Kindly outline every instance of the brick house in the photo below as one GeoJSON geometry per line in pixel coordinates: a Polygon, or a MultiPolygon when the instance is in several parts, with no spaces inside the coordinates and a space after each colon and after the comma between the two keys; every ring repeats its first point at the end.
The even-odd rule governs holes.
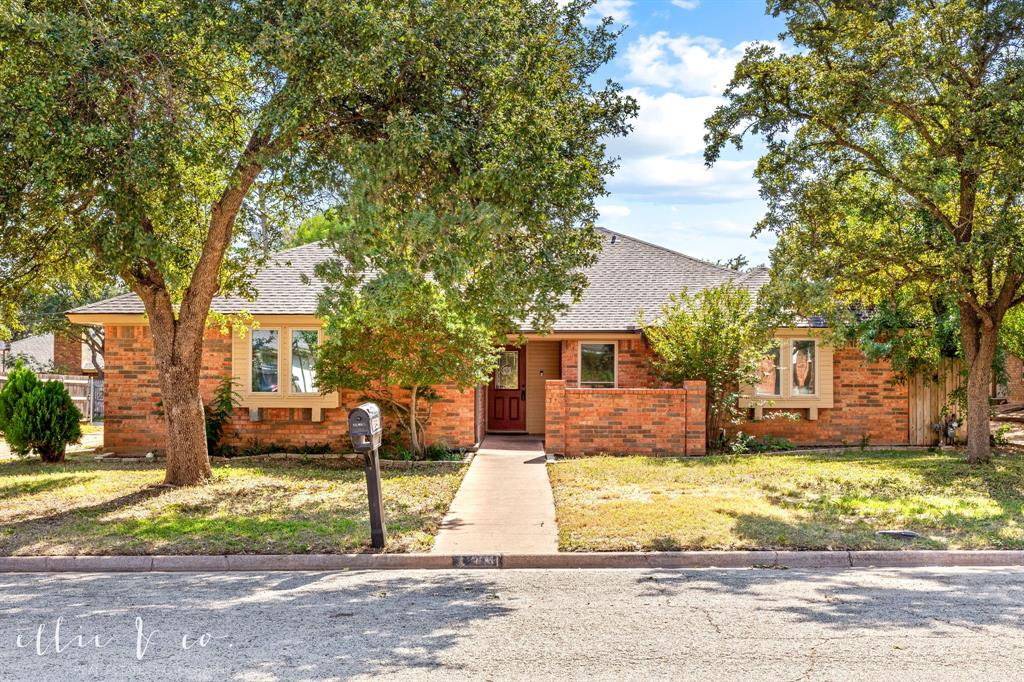
{"type": "MultiPolygon", "coordinates": [[[[697,290],[731,281],[755,291],[767,280],[764,268],[740,273],[617,233],[603,230],[604,246],[597,262],[587,272],[589,285],[581,300],[562,315],[547,335],[524,329],[525,344],[504,349],[490,385],[464,391],[442,385],[427,428],[427,441],[472,449],[487,432],[542,434],[548,451],[569,455],[617,452],[664,454],[704,454],[704,383],[688,382],[682,387],[662,386],[649,370],[650,349],[636,323],[641,310],[656,311],[675,291],[697,290]]],[[[214,329],[207,332],[203,361],[203,395],[207,400],[219,379],[231,375],[238,384],[242,404],[226,434],[231,441],[294,444],[327,442],[340,449],[346,442],[346,414],[361,396],[351,392],[321,394],[316,387],[313,351],[323,331],[315,314],[319,289],[313,268],[331,253],[313,243],[283,252],[253,280],[257,299],[217,298],[212,307],[222,313],[248,312],[259,324],[253,332],[222,335],[214,329]]],[[[874,445],[909,443],[909,399],[906,387],[896,384],[887,365],[867,362],[856,349],[829,347],[818,328],[779,329],[777,347],[765,362],[765,381],[750,389],[749,422],[739,426],[747,433],[781,435],[803,445],[856,442],[866,434],[874,445]],[[800,416],[798,421],[765,418],[778,409],[800,416]]],[[[162,447],[165,434],[150,338],[141,301],[131,293],[75,309],[68,314],[72,322],[105,327],[106,399],[105,446],[118,452],[162,447]]]]}

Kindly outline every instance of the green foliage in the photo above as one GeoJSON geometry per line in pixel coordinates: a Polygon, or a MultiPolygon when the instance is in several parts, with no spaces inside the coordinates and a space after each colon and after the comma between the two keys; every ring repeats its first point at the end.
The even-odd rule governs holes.
{"type": "Polygon", "coordinates": [[[732,454],[743,454],[787,451],[794,449],[793,443],[785,438],[772,435],[757,437],[738,431],[727,444],[728,451],[732,454]]]}
{"type": "Polygon", "coordinates": [[[755,307],[749,290],[728,283],[720,286],[703,289],[692,295],[685,291],[670,296],[670,303],[664,306],[657,317],[649,321],[641,317],[641,326],[655,354],[650,366],[660,378],[672,384],[679,385],[688,380],[703,380],[707,388],[707,436],[709,445],[716,444],[725,419],[738,415],[737,399],[741,385],[757,384],[759,362],[768,348],[773,328],[765,324],[755,307]]]}
{"type": "Polygon", "coordinates": [[[306,219],[297,227],[290,239],[289,246],[294,247],[315,242],[325,241],[329,238],[332,232],[336,230],[334,221],[327,215],[321,213],[306,219]]]}
{"type": "Polygon", "coordinates": [[[1000,338],[1003,345],[1006,350],[1019,358],[1024,358],[1024,308],[1017,307],[1009,312],[1000,331],[1000,338]]]}
{"type": "Polygon", "coordinates": [[[235,389],[235,379],[229,375],[219,379],[210,403],[204,406],[207,449],[211,456],[231,456],[233,449],[222,441],[225,426],[229,423],[235,410],[241,403],[241,397],[235,389]]]}
{"type": "Polygon", "coordinates": [[[0,392],[0,433],[4,434],[14,454],[23,455],[27,454],[31,449],[30,443],[18,434],[20,427],[12,422],[17,408],[40,383],[34,372],[25,366],[23,362],[17,361],[13,369],[8,372],[6,381],[0,392]]]}
{"type": "Polygon", "coordinates": [[[450,383],[463,390],[484,383],[496,364],[497,351],[492,330],[470,318],[465,310],[453,305],[432,282],[422,282],[416,287],[404,288],[389,277],[371,281],[345,304],[330,302],[349,292],[326,292],[323,307],[326,340],[319,350],[317,364],[318,382],[322,389],[349,389],[365,391],[409,428],[409,446],[417,454],[423,450],[420,405],[437,400],[433,385],[450,383]],[[391,387],[404,387],[398,395],[391,387]]]}
{"type": "MultiPolygon", "coordinates": [[[[428,278],[436,287],[440,310],[466,309],[465,329],[506,330],[523,318],[542,328],[585,286],[580,270],[595,258],[594,204],[616,162],[605,155],[605,140],[624,133],[636,104],[612,81],[595,86],[595,72],[613,56],[617,32],[582,22],[592,2],[544,0],[409,2],[402,0],[274,0],[227,3],[198,0],[96,0],[86,12],[58,0],[7,3],[0,11],[0,168],[5,236],[32,228],[47,251],[96,255],[91,267],[122,279],[145,303],[163,379],[193,375],[213,294],[252,294],[248,277],[264,257],[274,222],[334,203],[341,225],[356,224],[337,240],[338,252],[357,273],[375,269],[386,280],[381,289],[405,289],[416,300],[428,278]]],[[[173,464],[204,456],[168,446],[168,480],[180,484],[205,480],[209,463],[173,464]]],[[[328,283],[355,292],[351,269],[340,265],[326,273],[328,283]]],[[[199,425],[177,423],[179,411],[167,405],[171,429],[193,435],[199,425]]],[[[11,245],[21,261],[30,261],[31,240],[20,238],[11,245]]],[[[183,388],[181,400],[199,398],[197,385],[183,388]]]]}
{"type": "Polygon", "coordinates": [[[35,451],[44,462],[63,462],[66,446],[81,439],[80,413],[63,384],[57,381],[40,382],[34,374],[19,363],[8,375],[8,380],[0,392],[0,430],[15,454],[22,455],[35,451]]]}
{"type": "MultiPolygon", "coordinates": [[[[1024,52],[1024,6],[1015,0],[984,3],[905,0],[884,3],[804,0],[771,0],[768,11],[785,18],[787,40],[797,49],[784,52],[767,44],[749,48],[725,94],[729,100],[707,120],[705,159],[713,164],[727,145],[741,146],[745,135],[759,135],[767,148],[755,171],[769,211],[755,230],[776,232],[779,241],[772,254],[774,291],[796,312],[809,313],[886,304],[894,311],[914,306],[913,319],[926,320],[934,301],[947,301],[957,308],[964,358],[971,371],[973,431],[987,432],[985,394],[998,330],[1007,312],[1024,300],[1024,218],[1020,206],[1024,169],[1024,110],[1020,108],[1024,52]]],[[[893,349],[909,360],[934,354],[934,347],[893,349]]],[[[978,438],[969,455],[972,460],[987,459],[987,441],[978,438]]]]}

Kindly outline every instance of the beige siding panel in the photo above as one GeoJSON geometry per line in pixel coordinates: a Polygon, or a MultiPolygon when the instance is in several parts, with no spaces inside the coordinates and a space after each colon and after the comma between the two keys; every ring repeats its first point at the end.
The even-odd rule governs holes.
{"type": "Polygon", "coordinates": [[[526,427],[529,434],[543,434],[545,422],[545,381],[551,379],[560,379],[560,341],[527,341],[526,346],[526,427]]]}

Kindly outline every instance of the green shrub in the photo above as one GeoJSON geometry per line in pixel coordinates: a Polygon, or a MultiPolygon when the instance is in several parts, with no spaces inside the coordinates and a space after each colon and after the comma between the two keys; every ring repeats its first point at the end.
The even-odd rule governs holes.
{"type": "Polygon", "coordinates": [[[209,456],[230,456],[235,449],[223,443],[223,434],[225,426],[229,423],[236,407],[240,405],[240,396],[235,390],[234,378],[226,376],[219,381],[211,402],[204,406],[206,437],[209,456]]]}
{"type": "Polygon", "coordinates": [[[3,388],[0,392],[0,433],[4,434],[13,452],[18,455],[27,455],[31,448],[29,445],[22,446],[18,440],[18,436],[7,433],[12,430],[11,422],[16,406],[40,383],[36,375],[19,360],[8,374],[7,380],[3,388]]]}
{"type": "Polygon", "coordinates": [[[55,381],[43,383],[28,369],[18,365],[10,374],[8,380],[0,394],[0,428],[14,453],[23,456],[34,450],[44,462],[63,462],[67,444],[78,442],[81,437],[81,414],[62,383],[55,381]]]}
{"type": "Polygon", "coordinates": [[[785,438],[772,435],[768,435],[757,438],[739,431],[729,443],[728,449],[733,454],[740,454],[773,452],[790,450],[794,448],[793,443],[785,438]]]}

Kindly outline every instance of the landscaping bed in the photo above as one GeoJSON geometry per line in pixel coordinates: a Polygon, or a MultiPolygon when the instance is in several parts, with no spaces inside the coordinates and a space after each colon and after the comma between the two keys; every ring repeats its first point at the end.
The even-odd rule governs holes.
{"type": "Polygon", "coordinates": [[[1024,455],[998,454],[990,465],[972,466],[957,452],[852,452],[775,454],[696,458],[598,457],[559,461],[548,468],[554,493],[561,551],[733,549],[1024,549],[1024,455]],[[922,537],[903,539],[875,534],[880,530],[910,530],[922,537]]]}
{"type": "MultiPolygon", "coordinates": [[[[280,460],[214,463],[212,484],[194,488],[161,487],[164,471],[160,464],[104,462],[85,455],[70,458],[64,465],[46,465],[34,460],[0,461],[0,555],[205,554],[339,553],[369,551],[369,531],[365,479],[361,468],[280,460]]],[[[381,473],[388,532],[388,552],[429,551],[438,527],[464,475],[465,468],[446,463],[381,473]]]]}

